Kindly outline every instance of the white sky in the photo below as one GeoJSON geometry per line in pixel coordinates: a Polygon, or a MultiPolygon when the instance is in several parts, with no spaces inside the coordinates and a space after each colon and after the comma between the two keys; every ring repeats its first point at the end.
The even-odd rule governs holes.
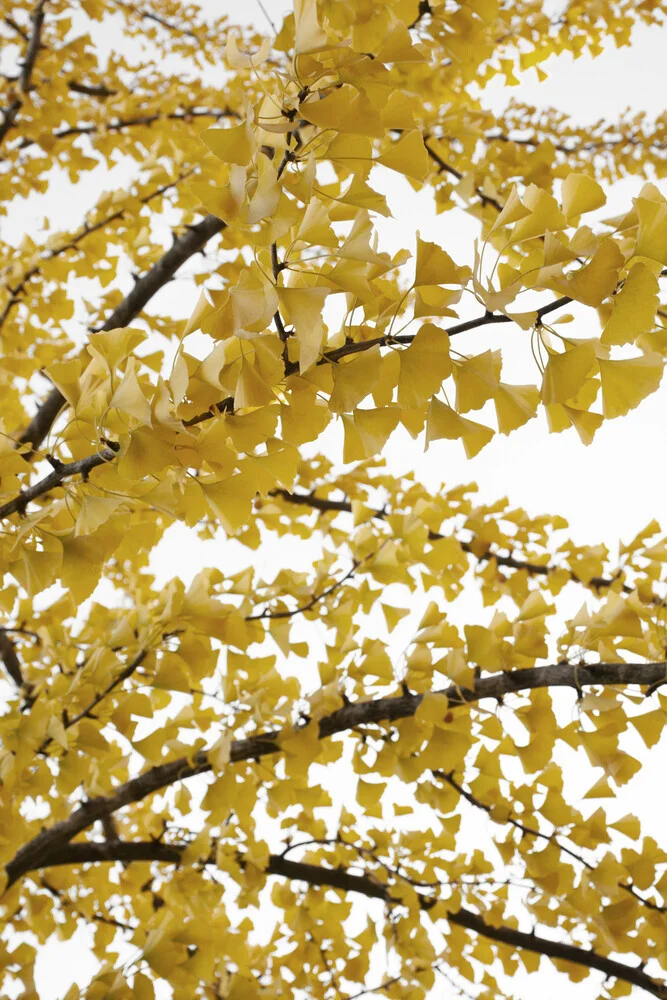
{"type": "MultiPolygon", "coordinates": [[[[394,434],[387,457],[390,470],[400,473],[411,467],[430,488],[476,480],[484,503],[505,495],[532,513],[560,513],[569,520],[575,542],[605,542],[613,552],[620,538],[626,541],[654,517],[667,524],[665,493],[667,481],[661,450],[667,392],[667,378],[662,388],[624,419],[604,423],[591,447],[584,449],[574,431],[549,436],[543,415],[506,438],[497,434],[475,459],[466,461],[460,442],[435,442],[425,456],[411,439],[394,434]]],[[[611,45],[599,59],[558,57],[542,65],[551,75],[540,85],[533,71],[512,90],[494,82],[484,91],[483,104],[499,112],[511,97],[526,103],[559,108],[583,125],[604,118],[612,121],[627,107],[655,116],[664,112],[666,29],[637,29],[632,49],[615,50],[611,45]]],[[[396,221],[379,220],[382,249],[413,248],[415,231],[445,247],[459,264],[472,263],[472,241],[478,234],[478,224],[458,211],[435,217],[429,191],[417,194],[396,174],[373,177],[387,195],[396,221]]],[[[56,228],[69,226],[103,189],[124,184],[135,170],[122,164],[110,174],[105,170],[91,172],[75,190],[65,182],[59,183],[63,197],[30,200],[4,224],[3,238],[13,243],[23,231],[35,232],[45,211],[56,228]]],[[[80,932],[71,942],[48,945],[38,962],[38,990],[42,1000],[61,998],[73,980],[83,985],[97,966],[85,947],[87,932],[80,932]]],[[[246,560],[223,542],[198,543],[182,526],[172,528],[152,563],[160,578],[171,577],[176,559],[186,580],[202,566],[216,563],[222,553],[240,563],[246,560]]],[[[457,351],[476,353],[502,345],[508,381],[527,381],[535,376],[527,365],[526,335],[517,329],[501,327],[471,332],[456,338],[457,351]]],[[[660,755],[654,749],[648,764],[623,792],[617,815],[634,809],[648,822],[647,832],[659,835],[662,828],[660,809],[653,792],[661,786],[660,755]]],[[[202,0],[202,8],[216,14],[226,10],[232,22],[253,22],[264,32],[268,24],[256,0],[202,0]]],[[[544,962],[539,981],[541,1000],[559,1000],[564,988],[569,1000],[590,1000],[596,993],[591,981],[577,986],[547,972],[544,962]]],[[[175,282],[164,290],[154,304],[157,312],[188,315],[197,297],[194,287],[188,299],[186,282],[175,282]]],[[[615,185],[603,216],[623,211],[642,184],[636,178],[615,185]]],[[[269,572],[282,564],[288,542],[260,552],[261,565],[269,572]]],[[[535,980],[519,974],[512,987],[523,1000],[534,997],[535,980]]],[[[279,0],[262,0],[269,17],[278,25],[287,5],[279,0]]],[[[597,330],[597,319],[591,315],[579,328],[581,335],[597,330]]],[[[443,999],[455,995],[441,979],[436,994],[443,999]]],[[[337,431],[327,433],[328,446],[336,447],[337,431]]]]}

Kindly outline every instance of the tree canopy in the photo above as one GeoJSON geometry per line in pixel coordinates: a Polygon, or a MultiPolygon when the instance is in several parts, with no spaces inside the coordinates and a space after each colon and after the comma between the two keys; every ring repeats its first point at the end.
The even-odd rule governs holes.
{"type": "Polygon", "coordinates": [[[67,179],[74,193],[70,225],[62,232],[48,224],[0,248],[0,557],[2,561],[0,812],[2,994],[36,998],[35,965],[45,944],[88,925],[101,971],[66,997],[246,1000],[514,996],[512,978],[528,971],[536,984],[587,980],[584,997],[667,996],[667,851],[615,802],[661,737],[667,709],[666,539],[655,520],[616,553],[596,539],[576,545],[562,516],[534,514],[455,482],[430,492],[413,473],[398,477],[384,462],[394,434],[411,436],[415,451],[442,439],[459,442],[468,457],[534,419],[583,448],[604,422],[624,416],[658,388],[667,354],[667,310],[659,286],[667,274],[666,119],[630,114],[583,129],[558,111],[512,102],[500,116],[484,108],[485,85],[538,73],[552,53],[599,54],[607,44],[629,45],[635,25],[664,23],[665,0],[571,0],[557,16],[533,0],[302,0],[266,37],[176,0],[14,0],[0,21],[0,213],[13,217],[67,179]],[[479,239],[450,253],[412,230],[410,246],[391,254],[376,231],[390,210],[379,179],[391,175],[430,196],[434,214],[469,213],[479,239]],[[178,573],[184,538],[218,542],[218,562],[184,581],[178,573]],[[609,185],[628,175],[645,181],[622,215],[603,212],[609,185]],[[119,165],[133,180],[87,204],[87,179],[119,165]],[[525,385],[502,379],[509,332],[533,376],[525,385]],[[157,578],[153,558],[166,548],[174,578],[157,578]],[[462,621],[460,595],[475,594],[480,613],[462,621]],[[177,275],[181,311],[159,305],[177,275]],[[476,348],[480,330],[495,337],[491,350],[476,348]],[[572,592],[581,595],[575,616],[563,610],[572,592]]]}

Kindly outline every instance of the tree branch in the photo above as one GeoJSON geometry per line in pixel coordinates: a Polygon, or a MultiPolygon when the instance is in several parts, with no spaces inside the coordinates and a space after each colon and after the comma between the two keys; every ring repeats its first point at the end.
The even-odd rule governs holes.
{"type": "Polygon", "coordinates": [[[20,662],[13,642],[5,629],[0,629],[0,659],[3,663],[7,673],[18,689],[22,688],[23,679],[20,662]]]}
{"type": "MultiPolygon", "coordinates": [[[[138,315],[153,296],[168,283],[183,263],[203,248],[208,241],[225,227],[225,222],[212,215],[208,215],[198,224],[190,227],[183,233],[148,272],[138,280],[132,289],[100,328],[106,330],[127,326],[138,315]]],[[[28,444],[33,451],[39,448],[66,401],[58,389],[54,387],[42,404],[26,429],[18,439],[19,444],[28,444]]]]}
{"type": "Polygon", "coordinates": [[[62,484],[64,480],[76,475],[82,475],[85,479],[91,470],[112,460],[116,457],[117,445],[116,449],[109,447],[104,448],[94,454],[70,463],[61,463],[54,459],[50,459],[55,465],[54,470],[41,480],[28,487],[6,503],[0,507],[0,519],[4,519],[14,513],[24,513],[28,503],[49,492],[62,484]]]}
{"type": "MultiPolygon", "coordinates": [[[[40,45],[44,18],[44,7],[47,0],[38,0],[31,14],[32,28],[19,78],[19,87],[23,95],[28,93],[35,64],[40,45]]],[[[0,144],[14,125],[19,111],[23,102],[20,97],[15,97],[3,111],[3,120],[0,126],[0,144]]]]}
{"type": "MultiPolygon", "coordinates": [[[[80,805],[65,819],[44,830],[21,848],[5,867],[10,885],[29,870],[43,866],[45,858],[103,817],[173,784],[211,770],[206,753],[198,751],[192,759],[184,757],[154,767],[121,785],[110,795],[93,798],[80,805]]],[[[472,689],[453,684],[439,693],[444,694],[453,708],[490,698],[500,702],[506,694],[542,688],[567,687],[577,692],[586,686],[607,685],[640,685],[652,690],[654,686],[667,682],[667,661],[655,663],[606,663],[591,665],[575,665],[564,663],[497,673],[477,679],[472,689]]],[[[327,739],[339,733],[374,724],[384,724],[414,716],[423,699],[423,694],[407,692],[401,695],[349,703],[319,721],[319,739],[327,739]]],[[[280,752],[280,731],[272,731],[233,741],[230,750],[230,764],[280,752]]]]}
{"type": "MultiPolygon", "coordinates": [[[[551,564],[541,564],[519,559],[511,555],[503,555],[491,547],[482,555],[476,555],[473,542],[458,540],[463,551],[476,557],[479,563],[495,559],[497,565],[516,570],[525,570],[529,575],[546,576],[560,567],[551,564]]],[[[269,496],[278,497],[292,504],[310,507],[325,512],[352,512],[352,504],[348,501],[340,501],[317,497],[312,494],[293,493],[280,487],[269,492],[269,496]]],[[[585,585],[596,591],[613,586],[615,579],[608,577],[592,577],[585,585]]],[[[449,537],[429,529],[428,536],[429,541],[436,541],[445,537],[449,537]]],[[[385,519],[390,512],[378,509],[373,512],[372,516],[377,519],[385,519]]],[[[570,570],[570,576],[573,582],[584,584],[583,580],[570,570]]],[[[631,593],[634,588],[624,583],[622,589],[624,593],[631,593]]]]}
{"type": "MultiPolygon", "coordinates": [[[[595,951],[525,932],[503,925],[498,926],[489,924],[478,914],[465,908],[460,908],[444,917],[450,922],[496,942],[588,968],[635,986],[663,1000],[667,997],[667,986],[649,976],[640,968],[616,961],[595,951]]],[[[156,841],[140,842],[106,841],[102,842],[67,844],[47,856],[44,867],[63,865],[109,862],[157,861],[178,864],[187,845],[181,844],[171,845],[156,841]]],[[[391,897],[391,888],[367,875],[354,875],[341,868],[328,868],[313,864],[291,861],[282,856],[270,855],[265,874],[305,882],[309,885],[332,888],[344,892],[353,892],[390,904],[396,901],[391,897]]],[[[426,911],[433,906],[434,898],[419,895],[420,905],[426,911]]]]}

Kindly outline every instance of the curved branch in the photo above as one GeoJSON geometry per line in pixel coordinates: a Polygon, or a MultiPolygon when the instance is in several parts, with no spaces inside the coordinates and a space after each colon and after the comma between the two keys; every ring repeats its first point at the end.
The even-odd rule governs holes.
{"type": "MultiPolygon", "coordinates": [[[[526,933],[505,925],[492,925],[486,922],[481,915],[462,907],[444,916],[448,921],[498,943],[532,952],[552,959],[570,962],[635,986],[663,1000],[667,997],[667,986],[649,976],[639,967],[633,967],[612,959],[593,950],[557,941],[532,933],[526,933]]],[[[141,842],[106,841],[101,842],[65,845],[45,859],[44,867],[59,865],[107,862],[157,861],[178,864],[187,845],[181,844],[171,845],[155,841],[141,842]]],[[[265,870],[266,874],[305,882],[310,885],[332,888],[344,892],[355,892],[390,904],[394,901],[389,887],[368,875],[355,875],[342,868],[330,868],[308,863],[291,861],[282,856],[271,855],[265,870]]],[[[419,895],[420,906],[426,911],[435,903],[432,898],[419,895]]]]}
{"type": "Polygon", "coordinates": [[[62,463],[51,457],[50,460],[54,467],[52,472],[42,479],[24,490],[0,507],[0,520],[14,513],[24,513],[28,503],[49,492],[62,484],[64,480],[80,474],[85,479],[91,470],[112,460],[116,457],[118,446],[114,447],[106,447],[91,455],[69,463],[62,463]]]}
{"type": "MultiPolygon", "coordinates": [[[[184,262],[202,249],[209,239],[221,232],[225,225],[223,221],[212,215],[208,215],[198,224],[188,228],[152,268],[138,280],[132,289],[103,324],[102,331],[127,326],[143,309],[149,301],[162,287],[168,283],[184,262]]],[[[66,401],[58,389],[54,387],[42,404],[26,429],[18,439],[19,444],[28,444],[33,451],[38,448],[46,436],[66,401]]]]}
{"type": "MultiPolygon", "coordinates": [[[[50,261],[69,251],[77,248],[87,238],[101,229],[122,218],[126,212],[126,208],[122,208],[91,225],[85,224],[65,243],[54,249],[48,250],[44,256],[44,261],[50,261]]],[[[42,272],[42,262],[33,265],[26,271],[15,286],[9,288],[9,298],[0,315],[0,329],[11,311],[21,300],[21,295],[30,281],[42,272]]],[[[162,195],[171,188],[176,186],[193,173],[195,169],[190,169],[174,180],[160,186],[153,191],[139,199],[142,205],[149,204],[153,199],[162,195]]]]}
{"type": "MultiPolygon", "coordinates": [[[[530,561],[519,559],[511,555],[503,555],[491,547],[483,554],[477,556],[472,542],[457,539],[463,551],[476,557],[479,563],[494,560],[497,565],[516,570],[525,570],[529,575],[545,576],[561,567],[551,564],[530,563],[530,561]]],[[[325,512],[352,513],[352,507],[350,502],[317,497],[312,493],[308,494],[296,493],[280,488],[270,491],[269,496],[278,497],[295,505],[306,506],[325,512]]],[[[611,587],[615,583],[615,579],[610,577],[592,577],[587,583],[570,570],[570,577],[573,582],[582,583],[592,589],[598,591],[603,588],[611,587]]],[[[429,529],[427,538],[431,541],[437,541],[447,536],[429,529]]],[[[375,519],[386,519],[389,511],[377,508],[372,515],[375,519]]],[[[624,583],[622,589],[624,593],[632,593],[634,588],[624,583]]]]}
{"type": "MultiPolygon", "coordinates": [[[[121,785],[112,794],[88,800],[74,810],[69,817],[44,830],[21,848],[5,867],[10,885],[28,871],[44,864],[44,859],[94,823],[128,805],[180,781],[212,770],[204,751],[189,758],[184,757],[154,767],[121,785]]],[[[649,692],[667,681],[667,661],[655,663],[606,663],[587,666],[564,663],[497,673],[476,680],[473,689],[452,685],[440,692],[447,697],[450,707],[457,707],[490,698],[500,702],[506,694],[541,688],[567,687],[579,692],[583,687],[601,685],[638,685],[648,687],[649,692]]],[[[349,703],[319,721],[319,738],[324,739],[363,726],[387,723],[414,716],[423,699],[423,694],[407,692],[401,695],[349,703]]],[[[280,752],[280,731],[272,731],[233,741],[230,750],[230,764],[280,752]]]]}
{"type": "MultiPolygon", "coordinates": [[[[44,18],[44,7],[47,0],[38,0],[31,14],[32,30],[29,38],[23,63],[19,78],[19,87],[23,95],[28,93],[37,56],[40,47],[44,18]]],[[[21,97],[15,97],[3,112],[3,120],[0,126],[0,143],[4,139],[8,132],[13,128],[18,114],[23,103],[21,97]]]]}

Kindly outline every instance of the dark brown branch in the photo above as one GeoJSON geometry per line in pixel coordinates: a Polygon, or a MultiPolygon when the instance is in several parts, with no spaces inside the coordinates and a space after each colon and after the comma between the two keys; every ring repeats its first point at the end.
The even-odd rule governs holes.
{"type": "MultiPolygon", "coordinates": [[[[175,783],[209,771],[211,767],[204,751],[189,759],[184,757],[155,767],[117,787],[112,794],[91,799],[78,806],[67,818],[44,830],[21,848],[6,867],[10,885],[29,870],[43,866],[45,858],[103,817],[175,783]]],[[[667,680],[667,661],[655,663],[607,663],[591,665],[555,664],[547,666],[509,671],[477,679],[472,689],[453,684],[440,693],[446,696],[452,708],[477,702],[486,698],[501,702],[506,694],[543,688],[567,687],[577,692],[586,686],[609,685],[637,685],[650,688],[667,680]]],[[[406,692],[401,695],[349,703],[319,721],[319,738],[323,739],[364,726],[383,724],[414,716],[423,698],[421,694],[406,692]]],[[[280,752],[280,732],[273,731],[234,741],[230,749],[230,763],[254,759],[280,752]]]]}
{"type": "MultiPolygon", "coordinates": [[[[453,176],[458,180],[462,178],[463,174],[447,162],[429,146],[425,139],[424,143],[427,153],[438,166],[440,171],[448,173],[453,176]]],[[[503,210],[503,205],[496,199],[488,195],[479,186],[475,190],[483,205],[490,204],[499,212],[503,210]]]]}
{"type": "MultiPolygon", "coordinates": [[[[28,40],[26,52],[18,81],[22,94],[27,94],[30,88],[31,79],[40,45],[44,18],[44,7],[47,0],[39,0],[31,13],[32,29],[28,40]]],[[[3,120],[0,126],[0,143],[14,125],[23,101],[17,95],[3,111],[3,120]]]]}
{"type": "Polygon", "coordinates": [[[20,662],[13,642],[5,629],[0,629],[0,657],[8,674],[18,689],[23,686],[23,679],[20,662]]]}
{"type": "Polygon", "coordinates": [[[30,502],[58,487],[67,479],[77,475],[87,476],[93,469],[106,463],[116,458],[116,451],[110,447],[105,447],[96,453],[70,463],[57,463],[53,471],[41,480],[28,487],[12,499],[0,507],[0,520],[15,513],[24,513],[27,506],[30,502]]]}
{"type": "MultiPolygon", "coordinates": [[[[477,555],[473,541],[458,540],[463,551],[476,557],[480,563],[494,559],[497,565],[516,570],[525,570],[529,575],[546,576],[560,567],[549,564],[532,563],[512,556],[499,553],[491,546],[484,554],[477,555]]],[[[352,512],[352,504],[348,501],[340,501],[317,497],[313,494],[292,493],[284,489],[276,488],[270,492],[270,496],[279,497],[292,504],[310,507],[325,512],[352,512]]],[[[615,579],[608,577],[593,577],[585,585],[596,591],[613,586],[615,579]]],[[[388,511],[379,509],[372,512],[373,518],[382,519],[387,517],[388,511]]],[[[428,538],[433,541],[448,537],[429,529],[428,538]]],[[[570,576],[573,582],[585,583],[570,570],[570,576]]],[[[626,593],[631,593],[634,589],[625,583],[621,589],[626,593]]]]}
{"type": "MultiPolygon", "coordinates": [[[[17,23],[15,19],[8,15],[5,15],[2,20],[17,33],[18,33],[25,42],[29,42],[29,33],[17,23]]],[[[17,79],[17,77],[13,77],[12,79],[17,79]]]]}
{"type": "Polygon", "coordinates": [[[424,17],[432,13],[432,9],[429,0],[420,0],[417,15],[413,21],[408,26],[409,30],[415,28],[424,17]]]}
{"type": "MultiPolygon", "coordinates": [[[[96,232],[124,217],[126,210],[122,208],[91,225],[86,223],[65,243],[60,246],[45,252],[43,260],[48,261],[52,260],[71,250],[75,249],[86,239],[96,232]]],[[[35,264],[26,271],[16,285],[8,289],[10,296],[0,316],[0,328],[2,327],[12,309],[21,301],[22,294],[31,280],[42,272],[43,264],[40,262],[35,264]]],[[[140,198],[141,204],[147,204],[181,182],[195,172],[191,168],[176,179],[163,184],[147,195],[140,198]]]]}
{"type": "Polygon", "coordinates": [[[33,26],[19,80],[20,89],[25,94],[29,91],[30,87],[31,79],[40,45],[44,19],[44,7],[47,0],[38,0],[38,1],[31,15],[31,20],[33,26]]]}
{"type": "Polygon", "coordinates": [[[503,925],[495,926],[485,922],[481,916],[465,909],[461,908],[454,913],[448,915],[449,922],[468,929],[489,939],[516,949],[522,949],[557,960],[569,962],[601,972],[605,976],[639,987],[650,994],[663,1000],[667,997],[667,986],[649,976],[639,967],[632,967],[609,958],[594,951],[517,930],[503,925]]]}
{"type": "MultiPolygon", "coordinates": [[[[208,215],[198,224],[188,228],[154,266],[138,280],[132,289],[101,327],[102,331],[125,327],[135,319],[154,295],[171,280],[183,263],[201,250],[210,239],[222,231],[226,223],[212,215],[208,215]]],[[[33,451],[39,448],[66,401],[58,389],[54,387],[40,407],[28,426],[18,439],[19,444],[28,444],[33,451]]]]}
{"type": "MultiPolygon", "coordinates": [[[[492,808],[478,799],[468,790],[455,780],[453,771],[448,773],[440,770],[434,770],[434,775],[447,783],[453,788],[468,802],[473,806],[485,812],[492,821],[502,825],[509,824],[526,836],[542,839],[555,844],[561,852],[568,855],[590,871],[595,871],[595,865],[587,861],[584,857],[573,850],[559,840],[556,829],[551,833],[545,833],[536,828],[527,826],[511,815],[501,819],[497,818],[492,808]]],[[[662,906],[649,899],[643,897],[632,884],[619,882],[619,887],[630,894],[641,904],[657,912],[663,913],[667,911],[667,906],[662,906]]]]}
{"type": "Polygon", "coordinates": [[[75,93],[104,99],[116,95],[118,91],[107,87],[103,84],[97,84],[95,85],[83,83],[73,79],[68,81],[67,85],[69,90],[75,93]]]}
{"type": "MultiPolygon", "coordinates": [[[[417,334],[402,334],[395,336],[385,335],[364,341],[352,341],[330,351],[324,353],[317,363],[320,365],[328,363],[336,363],[344,357],[363,352],[376,346],[382,347],[399,344],[406,345],[411,344],[417,334]]],[[[507,323],[514,322],[511,317],[501,313],[494,313],[487,310],[483,315],[454,325],[443,331],[450,337],[491,324],[507,323]]],[[[536,310],[536,315],[538,324],[544,316],[572,302],[572,298],[568,296],[563,296],[536,310]]],[[[298,362],[293,362],[285,366],[285,376],[298,372],[298,362]]]]}
{"type": "MultiPolygon", "coordinates": [[[[63,728],[67,729],[86,718],[90,718],[96,707],[114,690],[126,680],[131,677],[147,657],[149,650],[143,649],[135,656],[113,680],[100,692],[93,697],[88,705],[65,723],[63,728]]],[[[52,737],[47,737],[40,746],[38,752],[43,753],[52,742],[52,737]]],[[[102,822],[109,818],[110,813],[106,817],[102,817],[102,822]]]]}
{"type": "Polygon", "coordinates": [[[286,619],[311,610],[316,604],[324,599],[336,590],[352,577],[358,567],[359,563],[355,561],[350,569],[346,574],[326,588],[320,593],[315,595],[305,604],[291,610],[272,612],[265,610],[259,614],[247,616],[244,620],[248,621],[268,619],[286,619]]]}
{"type": "MultiPolygon", "coordinates": [[[[446,918],[449,922],[513,949],[522,949],[560,961],[570,962],[635,986],[663,1000],[667,997],[667,987],[646,974],[641,967],[635,967],[616,961],[593,950],[546,938],[533,933],[526,933],[504,925],[497,926],[487,923],[482,916],[464,908],[446,914],[446,918]]],[[[68,844],[54,851],[46,858],[44,866],[108,862],[157,861],[179,864],[185,844],[170,845],[159,842],[116,842],[68,844]]],[[[310,885],[331,888],[344,892],[356,892],[366,897],[392,904],[391,888],[367,875],[354,875],[341,868],[329,868],[307,863],[291,861],[281,856],[271,855],[265,870],[267,874],[304,882],[310,885]]],[[[427,910],[434,904],[431,897],[419,896],[421,906],[427,910]]]]}
{"type": "Polygon", "coordinates": [[[202,36],[182,26],[168,20],[150,11],[144,10],[122,0],[115,0],[118,5],[134,13],[143,19],[150,20],[171,31],[180,34],[190,37],[199,43],[202,43],[202,36]]]}

